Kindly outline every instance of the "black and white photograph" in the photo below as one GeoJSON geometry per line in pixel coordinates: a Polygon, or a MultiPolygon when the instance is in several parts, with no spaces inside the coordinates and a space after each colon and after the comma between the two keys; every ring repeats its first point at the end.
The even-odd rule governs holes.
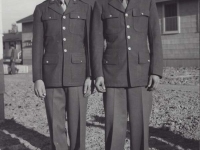
{"type": "Polygon", "coordinates": [[[0,150],[200,150],[200,94],[199,90],[200,56],[200,0],[0,0],[0,150]]]}

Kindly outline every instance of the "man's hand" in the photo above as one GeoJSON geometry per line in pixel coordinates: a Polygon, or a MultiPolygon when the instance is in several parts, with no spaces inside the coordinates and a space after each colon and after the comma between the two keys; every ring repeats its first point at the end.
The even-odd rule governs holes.
{"type": "Polygon", "coordinates": [[[45,98],[46,94],[45,86],[43,81],[41,80],[37,80],[36,82],[35,80],[34,87],[35,95],[40,98],[43,99],[45,98]]]}
{"type": "Polygon", "coordinates": [[[85,80],[84,87],[84,97],[87,97],[91,95],[91,84],[92,82],[90,77],[89,77],[85,80]]]}
{"type": "Polygon", "coordinates": [[[97,77],[96,80],[95,85],[97,89],[97,91],[102,93],[105,92],[106,92],[106,90],[104,82],[104,78],[102,77],[97,77]]]}
{"type": "Polygon", "coordinates": [[[159,76],[155,75],[150,75],[149,80],[148,87],[147,85],[148,90],[152,91],[156,89],[160,81],[160,80],[159,76]]]}

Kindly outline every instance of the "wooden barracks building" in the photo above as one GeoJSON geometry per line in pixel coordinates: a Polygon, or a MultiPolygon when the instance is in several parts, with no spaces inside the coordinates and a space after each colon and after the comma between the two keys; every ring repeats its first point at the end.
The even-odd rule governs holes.
{"type": "MultiPolygon", "coordinates": [[[[199,11],[199,0],[156,0],[157,5],[162,36],[163,49],[164,57],[164,66],[182,67],[193,66],[199,67],[199,41],[200,25],[199,18],[200,20],[199,11]]],[[[33,16],[31,15],[16,22],[18,23],[22,23],[22,35],[23,63],[26,64],[31,64],[32,38],[33,16]]]]}

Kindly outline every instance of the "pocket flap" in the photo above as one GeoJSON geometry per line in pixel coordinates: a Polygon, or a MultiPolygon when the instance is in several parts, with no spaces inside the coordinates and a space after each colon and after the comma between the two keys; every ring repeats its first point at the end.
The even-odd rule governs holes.
{"type": "Polygon", "coordinates": [[[58,55],[56,54],[45,54],[43,58],[43,64],[48,65],[54,65],[52,64],[56,65],[58,62],[58,55]]]}
{"type": "Polygon", "coordinates": [[[42,16],[42,20],[57,20],[57,18],[53,15],[49,14],[45,14],[43,15],[42,16]]]}
{"type": "Polygon", "coordinates": [[[116,54],[117,55],[113,55],[109,54],[109,56],[107,53],[105,56],[104,54],[103,63],[103,64],[108,65],[114,65],[118,64],[118,55],[116,54]]]}
{"type": "Polygon", "coordinates": [[[143,64],[151,62],[150,61],[150,53],[146,52],[140,52],[139,55],[139,64],[143,64]]]}
{"type": "Polygon", "coordinates": [[[73,12],[74,13],[70,13],[70,18],[75,19],[80,19],[85,20],[86,19],[86,15],[83,11],[83,13],[73,12]]]}
{"type": "Polygon", "coordinates": [[[120,17],[116,14],[102,14],[102,19],[108,19],[117,18],[120,17]]]}
{"type": "Polygon", "coordinates": [[[133,16],[147,16],[148,18],[149,14],[149,10],[143,10],[145,11],[138,9],[133,9],[133,14],[132,12],[133,16]]]}
{"type": "Polygon", "coordinates": [[[72,54],[72,63],[77,64],[86,63],[86,59],[84,54],[72,54]]]}

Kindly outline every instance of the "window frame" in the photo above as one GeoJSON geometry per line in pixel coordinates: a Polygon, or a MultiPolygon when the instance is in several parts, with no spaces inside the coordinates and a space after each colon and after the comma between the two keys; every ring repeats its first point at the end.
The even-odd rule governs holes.
{"type": "Polygon", "coordinates": [[[180,21],[180,17],[179,8],[180,10],[179,5],[179,1],[172,1],[174,2],[169,2],[163,3],[163,10],[162,8],[163,14],[163,34],[176,34],[181,32],[181,26],[179,25],[181,25],[180,21]],[[169,4],[173,4],[176,3],[177,5],[177,20],[178,30],[174,31],[166,31],[166,25],[165,10],[165,6],[169,4]]]}
{"type": "Polygon", "coordinates": [[[25,46],[23,47],[32,47],[32,40],[28,40],[24,41],[25,46]]]}

